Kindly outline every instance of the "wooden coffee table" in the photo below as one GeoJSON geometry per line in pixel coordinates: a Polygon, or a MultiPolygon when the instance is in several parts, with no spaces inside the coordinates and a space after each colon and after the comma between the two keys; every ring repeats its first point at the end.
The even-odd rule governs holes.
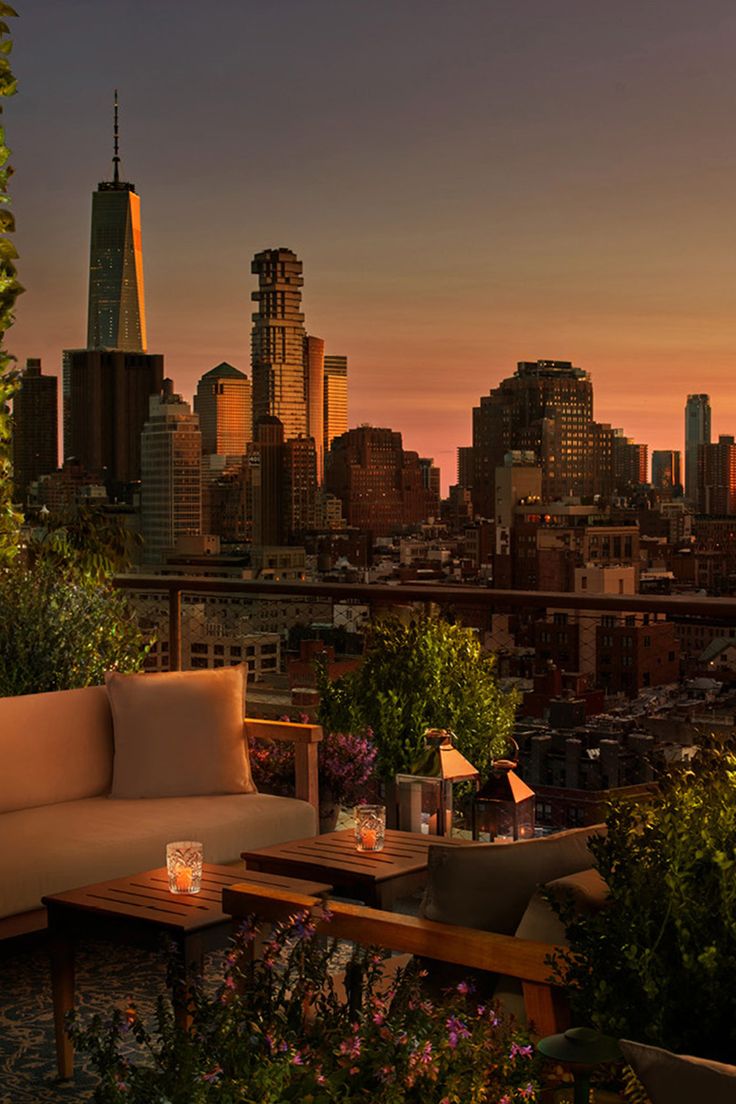
{"type": "Polygon", "coordinates": [[[434,843],[473,846],[469,841],[386,829],[384,850],[374,852],[356,851],[354,831],[349,829],[242,853],[248,877],[253,870],[310,879],[323,879],[330,882],[338,894],[360,900],[373,907],[389,910],[397,898],[408,895],[423,885],[426,879],[429,846],[434,843]]]}
{"type": "MultiPolygon", "coordinates": [[[[324,896],[333,888],[321,881],[305,880],[252,871],[245,874],[232,868],[204,863],[201,892],[195,895],[176,895],[169,892],[166,868],[161,868],[44,897],[42,902],[47,906],[51,956],[53,1001],[58,1069],[61,1078],[71,1078],[73,1069],[73,1048],[65,1030],[65,1015],[73,1008],[75,992],[74,959],[75,942],[82,938],[98,938],[135,946],[156,947],[164,934],[171,940],[179,961],[179,975],[184,979],[202,973],[204,953],[225,945],[234,930],[233,918],[222,911],[222,890],[235,884],[254,883],[279,890],[290,890],[310,896],[324,896]]],[[[177,987],[172,994],[178,1022],[186,1022],[187,988],[185,984],[177,987]]]]}

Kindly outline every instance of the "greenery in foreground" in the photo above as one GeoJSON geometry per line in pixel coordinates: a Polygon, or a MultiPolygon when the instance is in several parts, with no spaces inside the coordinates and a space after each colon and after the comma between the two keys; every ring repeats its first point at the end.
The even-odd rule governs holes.
{"type": "Polygon", "coordinates": [[[674,769],[663,781],[661,795],[651,805],[615,804],[608,818],[608,835],[590,843],[598,869],[610,888],[610,904],[595,915],[576,915],[569,909],[556,906],[568,928],[569,950],[558,957],[557,969],[567,980],[577,1023],[593,1023],[609,1034],[732,1063],[736,1054],[736,744],[721,746],[711,740],[690,765],[674,769]]]}
{"type": "Polygon", "coordinates": [[[391,780],[397,772],[411,771],[424,748],[424,733],[427,728],[448,728],[455,734],[457,747],[486,778],[494,756],[503,753],[512,730],[518,697],[500,690],[495,673],[495,657],[485,654],[474,631],[433,617],[421,617],[407,625],[393,617],[374,622],[367,635],[363,664],[359,668],[331,682],[323,669],[320,678],[320,723],[331,732],[361,732],[371,730],[378,749],[377,772],[382,779],[391,780]]]}
{"type": "MultiPolygon", "coordinates": [[[[9,236],[15,229],[14,219],[9,207],[8,183],[12,172],[9,162],[10,152],[6,144],[5,127],[0,127],[0,416],[0,568],[14,559],[18,551],[21,516],[13,507],[11,420],[8,405],[16,389],[19,376],[14,359],[7,351],[5,337],[14,319],[15,302],[22,289],[18,281],[15,265],[17,252],[9,236]]],[[[0,2],[0,115],[3,109],[1,100],[16,93],[16,83],[9,61],[12,44],[8,19],[18,14],[8,5],[0,2]]]]}
{"type": "Polygon", "coordinates": [[[246,957],[257,930],[249,923],[242,929],[229,959],[223,983],[211,994],[196,986],[191,999],[192,1025],[187,1032],[176,1027],[169,1001],[160,999],[154,1025],[145,1025],[133,1005],[108,1019],[76,1020],[71,1031],[77,1049],[87,1054],[99,1081],[93,1098],[99,1104],[283,1104],[293,1100],[308,1104],[425,1104],[519,1104],[538,1100],[537,1064],[528,1037],[493,1006],[477,1003],[469,983],[461,983],[435,1003],[422,994],[418,969],[401,970],[387,985],[383,973],[384,960],[374,951],[357,951],[347,970],[345,990],[336,986],[329,969],[334,968],[335,944],[316,939],[311,916],[301,912],[275,928],[250,966],[246,957]]]}

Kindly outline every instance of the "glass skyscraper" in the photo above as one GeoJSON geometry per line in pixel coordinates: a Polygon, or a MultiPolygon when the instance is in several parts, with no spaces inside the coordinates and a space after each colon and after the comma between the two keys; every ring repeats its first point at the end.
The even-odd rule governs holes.
{"type": "Polygon", "coordinates": [[[134,184],[119,180],[117,100],[116,93],[113,169],[113,180],[99,183],[97,191],[93,193],[91,233],[87,349],[113,349],[132,352],[145,352],[147,347],[141,233],[140,198],[136,193],[134,184]]]}

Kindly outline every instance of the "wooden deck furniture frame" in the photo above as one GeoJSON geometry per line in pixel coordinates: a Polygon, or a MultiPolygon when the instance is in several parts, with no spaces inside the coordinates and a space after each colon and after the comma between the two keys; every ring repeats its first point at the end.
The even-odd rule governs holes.
{"type": "MultiPolygon", "coordinates": [[[[397,897],[407,896],[426,884],[429,848],[439,837],[423,834],[387,829],[383,848],[379,851],[356,851],[354,829],[346,829],[240,853],[246,868],[330,882],[339,896],[360,901],[374,908],[391,910],[397,897]]],[[[484,846],[444,836],[443,845],[484,846]]]]}
{"type": "Polygon", "coordinates": [[[550,981],[551,969],[546,960],[555,949],[553,945],[398,914],[333,900],[329,901],[331,920],[322,920],[324,902],[316,898],[243,883],[223,889],[223,911],[239,919],[254,914],[268,921],[279,920],[296,911],[309,910],[313,915],[322,934],[363,944],[435,959],[476,970],[489,971],[521,980],[526,1014],[536,1033],[542,1036],[565,1030],[569,1025],[569,1011],[561,989],[550,981]]]}

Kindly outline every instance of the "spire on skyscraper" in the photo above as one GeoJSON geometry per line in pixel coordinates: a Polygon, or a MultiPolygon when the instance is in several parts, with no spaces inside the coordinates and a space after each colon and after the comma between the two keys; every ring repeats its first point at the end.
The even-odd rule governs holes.
{"type": "Polygon", "coordinates": [[[118,90],[114,89],[114,148],[113,163],[114,169],[113,180],[116,185],[119,184],[119,164],[120,160],[119,153],[119,137],[118,114],[118,90]]]}

